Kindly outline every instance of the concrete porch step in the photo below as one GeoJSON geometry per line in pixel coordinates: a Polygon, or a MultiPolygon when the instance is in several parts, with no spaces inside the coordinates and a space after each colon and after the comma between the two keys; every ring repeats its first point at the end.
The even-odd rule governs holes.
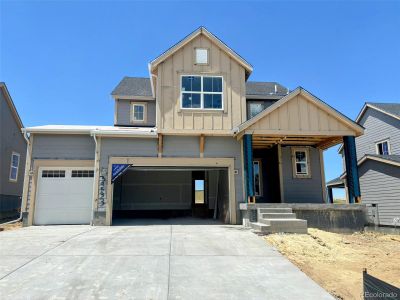
{"type": "Polygon", "coordinates": [[[268,225],[270,226],[269,230],[273,233],[283,232],[288,233],[307,233],[307,222],[306,220],[296,219],[260,219],[259,222],[263,224],[268,225]]]}
{"type": "Polygon", "coordinates": [[[259,214],[268,213],[292,213],[292,208],[258,208],[258,212],[259,214]]]}
{"type": "Polygon", "coordinates": [[[250,222],[250,224],[251,228],[255,230],[256,232],[263,233],[270,233],[270,228],[271,226],[269,225],[257,222],[250,222]]]}
{"type": "Polygon", "coordinates": [[[294,213],[261,213],[260,216],[261,218],[266,219],[296,219],[296,214],[294,213]]]}

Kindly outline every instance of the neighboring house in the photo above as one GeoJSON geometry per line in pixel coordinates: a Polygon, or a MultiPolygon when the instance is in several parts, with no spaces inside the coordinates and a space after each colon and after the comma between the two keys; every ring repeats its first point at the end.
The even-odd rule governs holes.
{"type": "MultiPolygon", "coordinates": [[[[367,205],[371,221],[379,225],[400,225],[400,103],[366,103],[357,117],[356,122],[365,128],[364,135],[356,138],[358,168],[362,198],[362,203],[367,205]]],[[[345,174],[327,183],[330,196],[332,199],[332,194],[331,189],[335,187],[345,187],[345,174]]],[[[340,147],[339,151],[343,156],[343,151],[340,147]]]]}
{"type": "Polygon", "coordinates": [[[21,131],[23,125],[15,106],[5,84],[6,83],[0,82],[0,221],[8,218],[12,218],[17,216],[21,206],[21,199],[23,187],[25,164],[25,159],[27,144],[25,139],[21,131]]]}
{"type": "MultiPolygon", "coordinates": [[[[184,215],[203,217],[216,217],[227,223],[241,223],[239,204],[244,202],[281,203],[324,203],[326,198],[322,150],[345,141],[351,167],[355,156],[354,137],[363,134],[363,128],[301,87],[290,91],[278,83],[247,81],[253,69],[250,64],[205,28],[200,27],[149,63],[149,78],[125,77],[111,93],[115,103],[114,126],[62,126],[50,125],[26,128],[26,132],[30,135],[29,160],[29,174],[23,200],[25,224],[71,224],[86,223],[111,225],[116,217],[184,215]]],[[[358,176],[350,176],[348,181],[357,186],[358,176]]],[[[355,188],[352,195],[360,197],[355,188]]]]}

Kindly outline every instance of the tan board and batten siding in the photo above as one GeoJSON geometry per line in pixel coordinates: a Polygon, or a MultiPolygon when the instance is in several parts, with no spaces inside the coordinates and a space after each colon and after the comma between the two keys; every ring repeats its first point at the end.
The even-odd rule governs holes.
{"type": "Polygon", "coordinates": [[[178,134],[193,133],[205,133],[208,129],[213,135],[224,134],[229,134],[232,128],[240,124],[246,120],[245,93],[245,69],[235,60],[204,35],[200,35],[177,51],[158,66],[157,94],[158,108],[157,115],[160,133],[174,133],[178,134]],[[181,109],[180,89],[181,91],[181,75],[202,75],[218,75],[223,76],[223,110],[200,111],[181,109]],[[209,65],[196,65],[194,59],[195,49],[200,47],[209,49],[209,65]]]}
{"type": "Polygon", "coordinates": [[[246,129],[247,131],[256,130],[261,133],[266,134],[275,134],[281,131],[287,134],[298,134],[307,135],[305,134],[316,135],[354,135],[354,130],[351,129],[342,122],[314,104],[307,100],[305,96],[299,94],[289,101],[277,108],[257,122],[246,129]]]}

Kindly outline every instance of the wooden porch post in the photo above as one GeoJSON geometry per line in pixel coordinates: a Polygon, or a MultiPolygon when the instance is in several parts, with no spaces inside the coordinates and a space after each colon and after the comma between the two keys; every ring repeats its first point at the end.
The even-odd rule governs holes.
{"type": "Polygon", "coordinates": [[[250,134],[246,134],[243,136],[243,140],[244,166],[244,173],[246,189],[246,199],[248,203],[254,202],[254,184],[253,163],[253,158],[252,139],[252,135],[250,134]]]}
{"type": "Polygon", "coordinates": [[[349,203],[359,203],[361,200],[361,196],[358,171],[356,151],[355,138],[354,136],[343,136],[346,171],[346,179],[348,190],[348,199],[349,203]]]}

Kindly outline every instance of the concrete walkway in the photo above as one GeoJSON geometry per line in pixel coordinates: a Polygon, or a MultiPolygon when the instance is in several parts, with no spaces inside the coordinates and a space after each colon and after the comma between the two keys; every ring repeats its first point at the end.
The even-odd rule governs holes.
{"type": "Polygon", "coordinates": [[[335,299],[325,291],[259,237],[240,226],[230,226],[217,223],[196,221],[192,219],[176,219],[171,222],[155,220],[137,221],[133,224],[108,227],[64,226],[29,227],[12,231],[0,232],[0,299],[180,299],[319,299],[335,299]]]}

